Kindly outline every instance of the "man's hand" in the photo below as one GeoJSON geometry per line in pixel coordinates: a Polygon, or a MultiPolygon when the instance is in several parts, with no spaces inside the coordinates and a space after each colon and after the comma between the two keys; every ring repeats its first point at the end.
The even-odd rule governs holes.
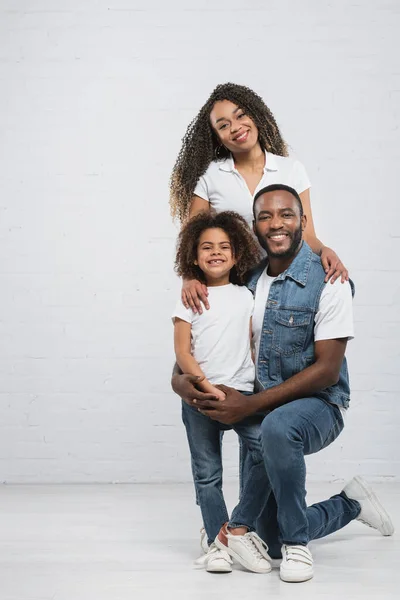
{"type": "Polygon", "coordinates": [[[198,407],[199,411],[212,419],[227,425],[233,424],[238,422],[257,411],[251,396],[246,396],[234,389],[223,385],[216,385],[226,396],[225,400],[221,401],[215,400],[203,400],[196,398],[193,402],[192,406],[198,407]]]}
{"type": "Polygon", "coordinates": [[[216,395],[209,393],[205,393],[198,390],[194,385],[201,382],[204,378],[188,374],[173,374],[171,381],[171,385],[174,392],[178,395],[190,406],[198,407],[193,401],[211,401],[216,399],[216,395]]]}

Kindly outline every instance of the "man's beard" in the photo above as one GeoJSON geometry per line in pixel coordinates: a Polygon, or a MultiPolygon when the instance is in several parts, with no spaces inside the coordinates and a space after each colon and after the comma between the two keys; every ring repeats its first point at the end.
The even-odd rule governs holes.
{"type": "Polygon", "coordinates": [[[301,224],[298,229],[293,232],[288,234],[291,240],[290,246],[284,251],[279,251],[275,252],[270,249],[267,238],[260,236],[257,232],[256,236],[261,246],[267,253],[268,257],[273,258],[289,258],[293,257],[296,253],[299,247],[300,243],[302,239],[302,229],[301,224]]]}

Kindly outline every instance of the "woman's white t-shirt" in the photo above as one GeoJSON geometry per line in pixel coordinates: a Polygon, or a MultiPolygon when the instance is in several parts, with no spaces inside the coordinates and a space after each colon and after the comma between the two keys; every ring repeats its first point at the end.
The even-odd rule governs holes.
{"type": "Polygon", "coordinates": [[[263,175],[252,196],[245,180],[235,167],[233,157],[220,161],[212,161],[204,174],[200,177],[193,194],[209,202],[211,209],[218,213],[227,210],[235,211],[245,218],[251,228],[253,217],[253,200],[259,190],[271,184],[283,184],[294,188],[299,194],[308,189],[311,185],[305,169],[301,162],[291,157],[284,157],[265,152],[266,160],[263,175]]]}
{"type": "Polygon", "coordinates": [[[191,347],[192,354],[208,380],[213,384],[223,384],[241,391],[254,391],[255,366],[252,360],[250,342],[250,320],[252,316],[254,301],[252,293],[244,286],[229,284],[222,286],[208,287],[210,310],[204,310],[201,315],[193,313],[192,309],[186,309],[181,300],[178,301],[172,316],[177,317],[191,324],[191,347]]]}

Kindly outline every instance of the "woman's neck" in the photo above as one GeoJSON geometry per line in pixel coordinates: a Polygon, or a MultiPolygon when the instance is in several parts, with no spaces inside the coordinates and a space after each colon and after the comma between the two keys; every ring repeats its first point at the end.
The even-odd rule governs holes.
{"type": "Polygon", "coordinates": [[[265,164],[265,154],[258,142],[249,152],[238,153],[233,155],[233,157],[236,168],[244,168],[256,171],[256,170],[264,168],[265,164]]]}

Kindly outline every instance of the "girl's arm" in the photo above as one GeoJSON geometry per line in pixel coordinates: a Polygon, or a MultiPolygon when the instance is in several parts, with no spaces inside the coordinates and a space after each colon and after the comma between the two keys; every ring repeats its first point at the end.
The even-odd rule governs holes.
{"type": "MultiPolygon", "coordinates": [[[[183,279],[183,282],[181,294],[182,303],[187,308],[191,308],[194,313],[202,314],[203,309],[202,306],[202,302],[207,311],[209,308],[207,286],[195,279],[183,279]]],[[[210,205],[208,201],[198,196],[194,195],[192,199],[189,211],[189,219],[202,212],[210,212],[210,205]]]]}
{"type": "Polygon", "coordinates": [[[313,251],[321,257],[322,264],[326,273],[326,283],[330,278],[332,285],[339,276],[342,282],[349,280],[348,271],[334,251],[326,246],[317,238],[313,221],[310,197],[310,190],[306,189],[300,194],[304,213],[307,219],[307,225],[305,230],[303,233],[303,237],[310,246],[313,251]]]}
{"type": "Polygon", "coordinates": [[[174,345],[177,363],[184,374],[189,374],[205,378],[197,384],[202,391],[216,395],[221,400],[225,399],[225,394],[209,382],[205,377],[203,372],[191,353],[191,324],[175,316],[174,325],[174,345]]]}

